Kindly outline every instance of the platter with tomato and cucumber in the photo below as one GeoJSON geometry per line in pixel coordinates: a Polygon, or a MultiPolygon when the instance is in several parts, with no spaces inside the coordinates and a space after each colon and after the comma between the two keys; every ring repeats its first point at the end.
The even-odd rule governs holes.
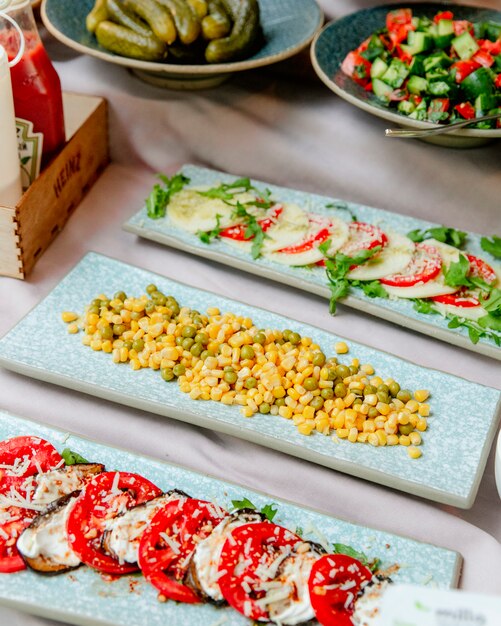
{"type": "Polygon", "coordinates": [[[426,129],[461,121],[471,121],[468,127],[449,134],[427,137],[426,141],[452,147],[475,147],[501,136],[500,121],[495,119],[475,122],[476,118],[501,112],[501,10],[455,4],[417,2],[406,5],[383,5],[355,12],[326,25],[313,42],[311,51],[312,63],[320,79],[339,96],[367,112],[404,127],[426,129]]]}
{"type": "Polygon", "coordinates": [[[179,172],[155,185],[143,208],[124,225],[125,229],[141,236],[329,298],[331,314],[336,312],[338,302],[471,350],[501,359],[501,237],[495,232],[484,236],[374,208],[276,186],[193,166],[184,166],[179,172]]]}
{"type": "Polygon", "coordinates": [[[25,611],[75,624],[142,625],[146,616],[150,625],[191,626],[223,624],[242,625],[260,622],[285,625],[316,623],[326,626],[369,624],[387,587],[397,582],[421,583],[426,579],[443,588],[457,586],[461,557],[455,552],[349,523],[214,478],[97,443],[21,418],[0,412],[0,602],[25,611]]]}

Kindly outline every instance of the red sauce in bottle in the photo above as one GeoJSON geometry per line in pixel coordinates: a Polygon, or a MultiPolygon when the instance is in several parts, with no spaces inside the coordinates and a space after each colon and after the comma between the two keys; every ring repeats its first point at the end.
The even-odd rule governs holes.
{"type": "MultiPolygon", "coordinates": [[[[49,58],[37,34],[25,33],[26,45],[25,53],[19,63],[11,68],[11,74],[15,111],[16,117],[31,121],[35,131],[44,134],[42,163],[46,162],[64,143],[65,139],[64,120],[60,79],[49,58]]],[[[13,50],[7,49],[9,59],[14,58],[17,48],[13,50]]]]}

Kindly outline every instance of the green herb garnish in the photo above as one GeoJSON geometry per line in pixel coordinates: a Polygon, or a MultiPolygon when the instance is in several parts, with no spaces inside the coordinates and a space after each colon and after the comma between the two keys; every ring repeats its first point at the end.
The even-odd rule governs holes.
{"type": "Polygon", "coordinates": [[[352,221],[354,222],[358,221],[358,219],[356,215],[350,208],[347,203],[341,201],[337,201],[339,202],[326,204],[324,208],[332,208],[341,210],[345,211],[349,214],[352,221]]]}
{"type": "Polygon", "coordinates": [[[89,462],[83,457],[69,448],[65,448],[62,452],[61,455],[66,465],[70,466],[77,464],[85,464],[89,462]]]}
{"type": "Polygon", "coordinates": [[[217,213],[216,218],[216,224],[215,228],[210,231],[205,232],[203,231],[197,231],[196,234],[202,242],[206,244],[210,244],[213,239],[218,238],[222,230],[220,226],[221,215],[217,213]]]}
{"type": "MultiPolygon", "coordinates": [[[[278,511],[276,504],[270,503],[265,505],[261,508],[259,512],[263,514],[271,522],[275,517],[278,511]]],[[[257,510],[257,508],[248,498],[244,498],[241,500],[232,500],[232,505],[235,510],[246,509],[250,509],[257,510]]]]}
{"type": "Polygon", "coordinates": [[[339,543],[333,543],[333,550],[335,554],[343,554],[355,559],[361,562],[364,566],[369,568],[372,571],[376,571],[380,566],[381,562],[378,558],[370,560],[364,552],[358,551],[351,546],[345,544],[339,543]]]}
{"type": "Polygon", "coordinates": [[[164,217],[166,213],[166,208],[169,203],[172,196],[176,193],[182,190],[184,186],[190,182],[190,179],[182,174],[177,174],[170,178],[158,173],[158,177],[163,182],[163,186],[158,183],[154,185],[152,190],[146,201],[147,215],[152,219],[158,219],[164,217]]]}
{"type": "Polygon", "coordinates": [[[443,226],[441,227],[434,227],[423,230],[418,229],[408,232],[406,236],[416,243],[432,238],[442,243],[450,245],[454,247],[461,248],[464,244],[467,236],[466,232],[443,226]]]}
{"type": "Polygon", "coordinates": [[[496,258],[501,258],[501,238],[495,235],[490,239],[486,237],[482,237],[480,242],[482,249],[490,254],[496,258]]]}
{"type": "Polygon", "coordinates": [[[413,309],[418,312],[424,314],[438,314],[438,312],[434,306],[432,301],[424,299],[414,299],[413,309]]]}

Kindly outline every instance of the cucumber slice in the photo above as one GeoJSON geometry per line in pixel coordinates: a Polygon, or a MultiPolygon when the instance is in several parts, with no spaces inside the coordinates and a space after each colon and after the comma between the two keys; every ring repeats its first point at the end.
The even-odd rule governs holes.
{"type": "Polygon", "coordinates": [[[480,67],[461,81],[461,88],[465,96],[466,100],[474,101],[480,94],[493,94],[495,91],[495,87],[493,82],[492,75],[488,68],[480,67]]]}
{"type": "Polygon", "coordinates": [[[407,100],[403,100],[398,103],[397,108],[398,111],[406,115],[410,114],[414,111],[416,107],[415,106],[411,101],[407,100]]]}
{"type": "Polygon", "coordinates": [[[400,88],[409,74],[409,66],[405,63],[399,60],[400,59],[393,58],[388,68],[385,73],[381,76],[381,80],[387,84],[393,89],[400,88]]]}
{"type": "Polygon", "coordinates": [[[419,76],[411,76],[408,81],[407,88],[410,93],[416,94],[420,94],[428,90],[428,82],[426,79],[419,76]]]}
{"type": "Polygon", "coordinates": [[[452,40],[452,46],[462,61],[463,60],[467,60],[471,58],[479,49],[479,47],[475,40],[467,30],[460,35],[456,37],[452,40]]]}
{"type": "MultiPolygon", "coordinates": [[[[231,217],[233,211],[232,207],[220,199],[203,197],[197,192],[206,190],[209,187],[184,189],[173,195],[167,207],[167,215],[172,225],[183,230],[193,233],[200,231],[207,232],[217,227],[217,215],[219,215],[219,227],[225,227],[230,226],[233,221],[231,217]]],[[[242,202],[249,201],[255,198],[250,194],[241,194],[242,197],[236,196],[237,199],[242,202]]]]}
{"type": "Polygon", "coordinates": [[[373,91],[376,97],[386,102],[389,102],[389,98],[393,91],[392,87],[380,79],[375,77],[372,82],[373,91]]]}
{"type": "Polygon", "coordinates": [[[373,62],[371,67],[370,74],[372,79],[376,78],[380,78],[386,72],[388,68],[388,64],[382,59],[378,57],[373,62]]]}
{"type": "Polygon", "coordinates": [[[347,278],[355,280],[376,280],[392,274],[399,273],[407,267],[411,260],[414,250],[414,243],[407,237],[397,233],[385,232],[389,241],[380,253],[352,270],[348,273],[347,278]]]}

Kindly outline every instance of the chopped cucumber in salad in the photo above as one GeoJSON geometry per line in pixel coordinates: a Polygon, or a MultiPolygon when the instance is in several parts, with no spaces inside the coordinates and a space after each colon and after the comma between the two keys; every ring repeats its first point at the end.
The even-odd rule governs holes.
{"type": "MultiPolygon", "coordinates": [[[[389,11],[386,18],[386,26],[363,41],[357,49],[349,52],[342,63],[341,70],[365,89],[373,93],[380,104],[394,108],[400,113],[414,120],[442,123],[447,123],[501,113],[501,24],[493,21],[474,23],[464,20],[455,19],[452,11],[446,10],[437,13],[432,19],[413,16],[410,7],[389,11]]],[[[472,127],[484,129],[501,128],[501,119],[472,123],[472,127]]]]}

